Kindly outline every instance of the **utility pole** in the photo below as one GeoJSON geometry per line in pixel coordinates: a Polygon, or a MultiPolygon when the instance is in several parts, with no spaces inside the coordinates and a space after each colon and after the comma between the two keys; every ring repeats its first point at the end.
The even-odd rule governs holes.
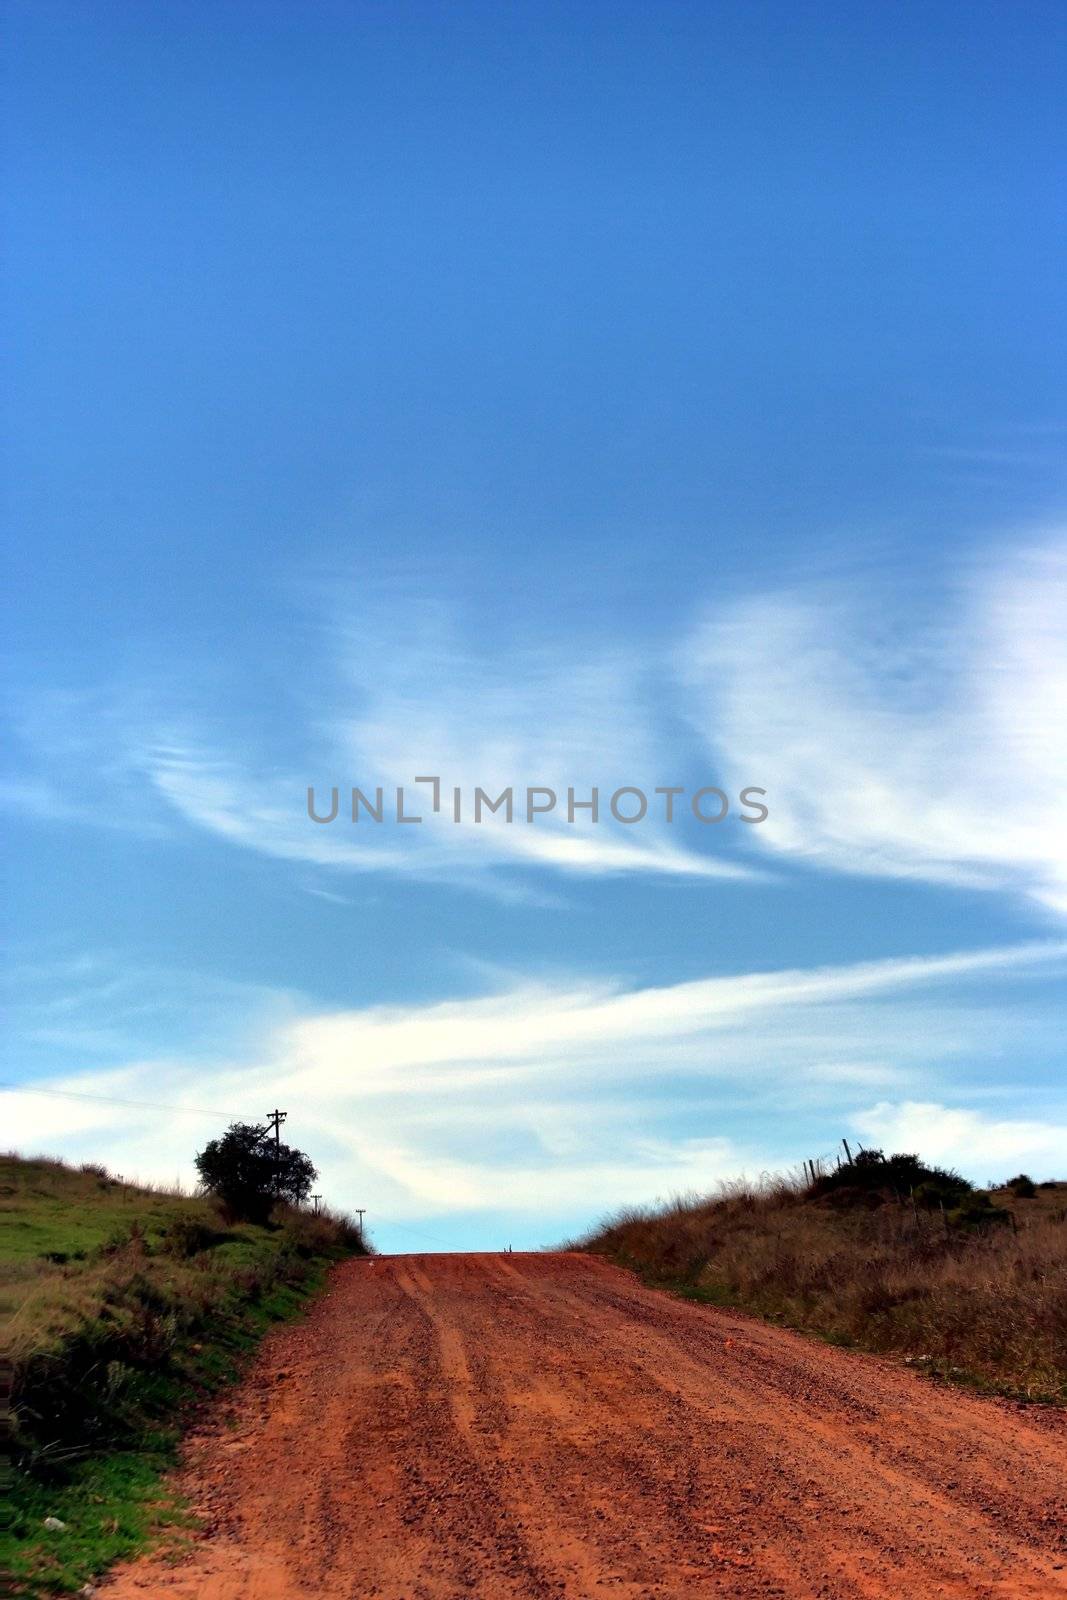
{"type": "Polygon", "coordinates": [[[287,1119],[287,1112],[277,1109],[267,1114],[268,1130],[273,1129],[275,1146],[275,1193],[278,1194],[280,1183],[280,1124],[287,1119]]]}
{"type": "Polygon", "coordinates": [[[318,1214],[319,1210],[319,1203],[322,1198],[322,1194],[312,1194],[311,1197],[314,1203],[314,1214],[318,1214]]]}
{"type": "Polygon", "coordinates": [[[366,1208],[353,1208],[359,1219],[358,1225],[359,1229],[360,1244],[364,1244],[364,1240],[363,1217],[364,1217],[366,1208]]]}

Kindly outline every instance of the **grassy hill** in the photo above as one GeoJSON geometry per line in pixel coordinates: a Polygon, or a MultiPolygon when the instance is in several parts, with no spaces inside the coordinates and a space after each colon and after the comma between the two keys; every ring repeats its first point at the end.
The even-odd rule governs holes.
{"type": "Polygon", "coordinates": [[[12,1463],[12,1514],[0,1537],[18,1596],[74,1591],[113,1560],[139,1547],[152,1527],[181,1513],[161,1499],[160,1472],[171,1462],[183,1415],[201,1398],[234,1375],[260,1335],[273,1321],[294,1314],[333,1261],[364,1248],[348,1219],[281,1208],[268,1226],[226,1223],[208,1199],[125,1184],[99,1167],[0,1156],[0,1346],[9,1353],[10,1407],[5,1420],[12,1463]],[[65,1525],[59,1529],[43,1526],[49,1516],[65,1525]]]}
{"type": "Polygon", "coordinates": [[[780,1178],[754,1186],[736,1184],[708,1197],[684,1199],[662,1208],[622,1212],[576,1244],[638,1271],[645,1280],[707,1302],[740,1308],[845,1345],[900,1354],[929,1373],[1024,1398],[1067,1403],[1067,1182],[1034,1185],[1022,1176],[1010,1185],[983,1193],[954,1174],[927,1167],[911,1155],[885,1159],[870,1151],[859,1164],[807,1179],[780,1178]]]}

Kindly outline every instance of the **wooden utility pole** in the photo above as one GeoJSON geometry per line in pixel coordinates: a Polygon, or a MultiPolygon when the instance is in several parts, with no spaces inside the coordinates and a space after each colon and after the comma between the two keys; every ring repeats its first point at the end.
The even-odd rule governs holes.
{"type": "Polygon", "coordinates": [[[287,1112],[277,1109],[267,1114],[268,1130],[273,1129],[275,1146],[275,1193],[278,1194],[280,1185],[280,1124],[287,1119],[287,1112]]]}
{"type": "Polygon", "coordinates": [[[353,1208],[359,1219],[358,1225],[361,1245],[364,1241],[364,1236],[363,1219],[366,1208],[353,1208]]]}
{"type": "Polygon", "coordinates": [[[320,1209],[319,1204],[322,1198],[322,1195],[317,1193],[310,1196],[314,1203],[314,1214],[318,1214],[320,1209]]]}

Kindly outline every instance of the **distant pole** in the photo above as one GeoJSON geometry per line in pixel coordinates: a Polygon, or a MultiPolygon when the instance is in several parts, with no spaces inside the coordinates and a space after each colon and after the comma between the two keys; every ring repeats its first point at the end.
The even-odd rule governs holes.
{"type": "Polygon", "coordinates": [[[360,1243],[364,1244],[364,1233],[363,1220],[366,1208],[353,1208],[358,1216],[359,1220],[358,1224],[360,1243]]]}
{"type": "Polygon", "coordinates": [[[847,1160],[849,1165],[853,1164],[853,1159],[847,1140],[843,1138],[842,1143],[846,1154],[847,1160]]]}
{"type": "Polygon", "coordinates": [[[319,1203],[322,1198],[322,1194],[312,1194],[311,1197],[314,1203],[314,1214],[318,1214],[319,1210],[319,1203]]]}

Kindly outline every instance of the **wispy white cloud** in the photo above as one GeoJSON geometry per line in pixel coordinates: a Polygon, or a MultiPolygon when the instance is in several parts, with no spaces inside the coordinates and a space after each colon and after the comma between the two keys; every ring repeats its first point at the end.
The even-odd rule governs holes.
{"type": "MultiPolygon", "coordinates": [[[[82,1157],[119,1147],[125,1171],[165,1177],[189,1168],[188,1153],[210,1128],[234,1114],[257,1118],[270,1103],[294,1108],[293,1132],[320,1156],[327,1192],[335,1199],[414,1219],[477,1209],[582,1216],[796,1159],[797,1128],[829,1145],[848,1121],[874,1140],[886,1107],[865,1110],[873,1087],[901,1106],[935,1085],[944,1097],[958,1065],[1004,1049],[1019,1030],[1013,1008],[991,1001],[997,984],[1067,971],[1067,941],[833,967],[755,973],[638,990],[580,980],[512,986],[492,994],[431,1004],[277,1014],[264,1025],[258,1038],[207,1061],[173,1055],[135,1060],[115,1069],[50,1081],[49,1088],[201,1108],[217,1116],[160,1117],[147,1110],[56,1099],[42,1104],[32,1094],[5,1096],[11,1138],[25,1148],[47,1146],[82,1157]]],[[[992,1158],[985,1132],[966,1168],[992,1158]]]]}
{"type": "Polygon", "coordinates": [[[364,597],[317,619],[321,656],[272,728],[267,749],[201,704],[170,705],[146,691],[39,696],[21,718],[24,737],[41,739],[35,777],[10,780],[8,802],[57,821],[94,820],[144,829],[187,825],[275,859],[337,874],[356,871],[473,885],[514,897],[551,893],[547,881],[636,873],[702,880],[759,877],[758,860],[1023,894],[1055,915],[1067,909],[1067,543],[1060,535],[983,560],[936,592],[864,595],[842,587],[795,589],[713,607],[684,647],[681,685],[649,638],[639,648],[545,631],[539,638],[488,642],[437,607],[364,597]],[[729,791],[752,783],[768,790],[769,821],[729,832],[650,820],[629,828],[607,818],[606,798],[619,785],[682,782],[699,764],[729,791]],[[433,772],[465,793],[545,784],[561,798],[556,817],[454,823],[446,803],[436,816],[412,779],[433,772]],[[305,815],[307,786],[404,789],[425,820],[415,827],[346,819],[318,827],[305,815]],[[595,784],[602,793],[602,822],[561,820],[567,788],[586,795],[595,784]]]}
{"type": "Polygon", "coordinates": [[[104,948],[61,954],[55,952],[10,962],[0,968],[0,989],[6,1022],[3,1056],[24,1071],[30,1060],[55,1058],[61,1050],[68,1061],[105,1064],[172,1042],[189,1060],[217,1058],[219,1051],[239,1051],[267,1028],[275,1028],[306,1009],[306,1000],[295,990],[231,979],[200,970],[133,962],[104,948]]]}
{"type": "Polygon", "coordinates": [[[1006,1176],[1005,1167],[1031,1167],[1040,1174],[1054,1168],[1061,1177],[1067,1142],[1067,1119],[1046,1121],[995,1116],[983,1111],[932,1102],[911,1100],[898,1103],[884,1101],[851,1117],[852,1127],[871,1145],[887,1149],[919,1152],[928,1160],[964,1168],[969,1174],[1006,1176]]]}
{"type": "MultiPolygon", "coordinates": [[[[652,826],[647,843],[632,842],[609,824],[564,832],[564,822],[540,816],[530,825],[521,819],[522,789],[516,795],[516,820],[510,824],[487,813],[480,824],[456,825],[443,810],[435,816],[424,798],[422,820],[415,828],[396,825],[394,821],[350,823],[345,802],[336,822],[318,827],[307,819],[305,780],[258,777],[193,747],[150,753],[147,764],[159,793],[188,821],[244,847],[280,859],[363,872],[385,872],[453,881],[492,866],[537,867],[592,876],[636,872],[718,879],[754,879],[763,876],[757,869],[676,847],[652,826]]],[[[411,783],[415,762],[406,764],[406,810],[415,813],[421,794],[411,783]]],[[[452,768],[468,805],[478,779],[463,783],[461,770],[477,773],[477,767],[452,768]]],[[[383,769],[366,758],[363,768],[379,775],[383,769]]],[[[318,803],[333,785],[317,785],[318,803]]],[[[566,785],[555,791],[565,806],[566,785]]],[[[494,798],[506,784],[486,789],[494,798]]],[[[387,782],[384,787],[391,799],[396,786],[387,782]]]]}
{"type": "Polygon", "coordinates": [[[755,774],[770,793],[771,818],[753,831],[764,848],[837,871],[916,878],[962,886],[1014,890],[1062,912],[1067,902],[1067,542],[1059,538],[982,567],[937,603],[831,591],[767,595],[710,615],[694,640],[684,668],[695,720],[733,778],[755,774]]]}
{"type": "Polygon", "coordinates": [[[0,779],[0,806],[49,821],[67,821],[77,819],[80,813],[51,783],[43,779],[23,777],[0,779]]]}
{"type": "Polygon", "coordinates": [[[529,987],[475,1000],[452,1001],[415,1008],[385,1008],[324,1014],[295,1023],[285,1049],[304,1092],[324,1083],[339,1089],[349,1075],[344,1064],[359,1061],[359,1096],[390,1091],[400,1080],[408,1091],[443,1083],[445,1071],[453,1087],[526,1075],[543,1087],[548,1079],[562,1073],[570,1084],[584,1077],[619,1081],[631,1066],[640,1073],[650,1058],[650,1047],[702,1038],[714,1049],[715,1035],[743,1027],[752,1020],[839,1001],[850,1001],[974,977],[1038,969],[1067,971],[1067,941],[1046,941],[939,957],[886,960],[835,967],[756,973],[627,991],[591,988],[529,987]]]}
{"type": "Polygon", "coordinates": [[[461,641],[436,609],[419,608],[416,625],[403,613],[364,608],[355,621],[328,629],[330,660],[313,723],[315,752],[302,772],[257,771],[223,756],[191,731],[147,745],[143,765],[158,793],[188,821],[242,846],[276,857],[351,870],[376,871],[480,883],[487,868],[539,868],[560,875],[656,874],[711,879],[758,878],[758,870],[729,854],[694,849],[682,827],[649,818],[631,827],[612,820],[607,802],[618,786],[652,788],[672,780],[672,758],[659,736],[648,677],[657,664],[614,649],[586,650],[575,640],[497,651],[461,641]],[[399,786],[406,790],[406,809],[423,817],[416,826],[350,821],[346,793],[353,784],[371,794],[380,785],[391,802],[399,786]],[[509,786],[515,790],[515,821],[485,812],[477,825],[468,814],[476,786],[494,797],[509,786]],[[336,785],[344,796],[337,821],[319,827],[306,817],[305,798],[309,783],[322,798],[336,785]],[[558,797],[556,811],[526,822],[522,806],[527,786],[545,786],[558,797]],[[568,789],[585,800],[598,787],[602,812],[596,825],[580,810],[574,823],[566,818],[568,789]],[[436,815],[416,776],[439,775],[445,801],[436,815]],[[464,818],[458,825],[451,813],[451,792],[457,786],[463,794],[464,818]]]}
{"type": "Polygon", "coordinates": [[[9,689],[4,704],[6,772],[0,776],[0,808],[47,824],[91,826],[157,839],[167,831],[166,811],[153,800],[138,762],[138,744],[147,713],[143,691],[123,684],[94,689],[54,688],[35,683],[9,689]]]}

